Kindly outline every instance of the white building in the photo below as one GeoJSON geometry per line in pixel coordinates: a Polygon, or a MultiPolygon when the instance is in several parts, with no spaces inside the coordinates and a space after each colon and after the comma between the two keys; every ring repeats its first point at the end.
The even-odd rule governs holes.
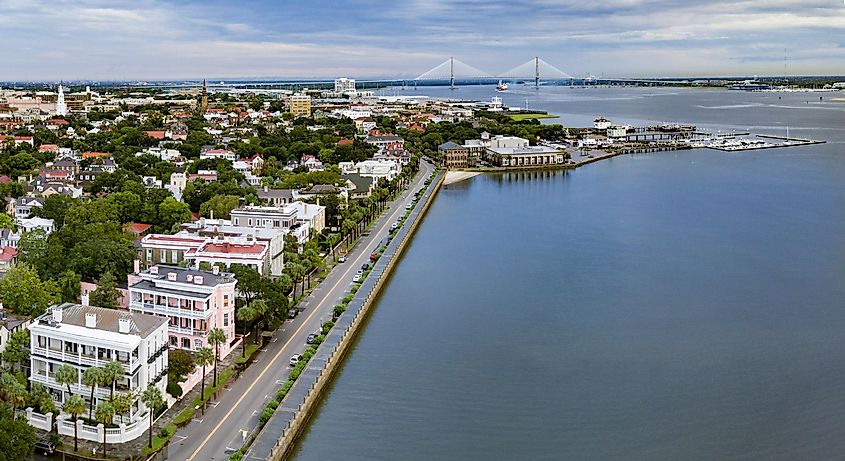
{"type": "Polygon", "coordinates": [[[234,162],[237,158],[237,156],[234,152],[224,149],[209,149],[201,152],[200,155],[200,160],[207,159],[224,159],[230,162],[234,162]]]}
{"type": "Polygon", "coordinates": [[[66,116],[68,112],[67,106],[65,100],[63,87],[61,83],[58,88],[58,93],[56,107],[56,115],[61,116],[66,116]]]}
{"type": "MultiPolygon", "coordinates": [[[[67,303],[49,308],[47,313],[37,318],[30,324],[31,382],[44,385],[59,407],[71,394],[83,396],[90,404],[91,389],[82,382],[83,371],[93,366],[102,367],[113,360],[124,366],[124,377],[115,384],[116,392],[133,393],[138,398],[144,389],[156,386],[164,396],[167,383],[168,343],[167,318],[130,312],[120,309],[109,309],[67,303]],[[77,382],[69,385],[57,383],[55,373],[64,363],[79,371],[77,382]]],[[[114,421],[120,423],[119,429],[109,429],[109,442],[120,443],[135,439],[147,428],[148,412],[142,401],[137,398],[127,414],[115,416],[114,421]]],[[[94,386],[94,406],[110,398],[110,386],[94,386]]],[[[79,430],[79,437],[88,440],[102,441],[102,434],[96,427],[86,426],[91,429],[79,430]]],[[[58,432],[64,435],[73,435],[73,422],[59,416],[58,432]]],[[[27,417],[34,427],[44,428],[44,415],[38,415],[28,411],[27,417]]]]}
{"type": "Polygon", "coordinates": [[[594,129],[605,130],[611,127],[611,122],[603,117],[600,117],[594,120],[594,129]]]}
{"type": "Polygon", "coordinates": [[[386,160],[367,160],[360,162],[340,162],[338,165],[341,169],[342,174],[357,174],[363,177],[382,178],[389,180],[393,180],[401,172],[401,162],[386,160]]]}
{"type": "Polygon", "coordinates": [[[52,233],[54,229],[54,223],[53,219],[37,217],[27,218],[17,219],[16,223],[22,232],[30,232],[36,229],[43,229],[47,235],[52,233]]]}
{"type": "Polygon", "coordinates": [[[356,92],[356,83],[354,79],[342,77],[335,80],[334,83],[334,92],[338,94],[343,94],[349,92],[356,92]]]}

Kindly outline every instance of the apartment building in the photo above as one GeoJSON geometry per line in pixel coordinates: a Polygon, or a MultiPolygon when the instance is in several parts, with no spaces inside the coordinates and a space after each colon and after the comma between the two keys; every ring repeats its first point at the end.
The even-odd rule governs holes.
{"type": "MultiPolygon", "coordinates": [[[[66,303],[53,306],[29,325],[30,335],[30,381],[44,385],[59,405],[69,397],[69,393],[82,396],[90,403],[91,389],[81,381],[85,370],[93,366],[101,367],[112,361],[120,362],[124,368],[124,377],[116,383],[116,392],[131,392],[137,395],[149,387],[156,386],[164,395],[167,383],[168,346],[167,337],[167,318],[127,311],[66,303]],[[62,364],[70,365],[79,371],[78,382],[69,385],[58,383],[54,374],[62,364]]],[[[143,434],[147,410],[139,398],[134,402],[127,415],[117,416],[122,423],[129,422],[129,428],[122,427],[112,440],[116,442],[130,440],[143,434]]],[[[110,398],[110,386],[94,386],[94,406],[110,398]]],[[[94,439],[88,431],[80,431],[80,438],[94,439]]],[[[40,420],[31,419],[30,423],[38,428],[40,420]]],[[[59,433],[67,433],[62,425],[59,433]]]]}
{"type": "Polygon", "coordinates": [[[221,357],[225,357],[230,351],[235,335],[234,300],[237,281],[233,274],[220,271],[216,268],[211,272],[165,265],[157,265],[129,275],[129,310],[133,313],[152,315],[164,322],[167,328],[167,342],[171,347],[194,351],[207,345],[207,334],[211,329],[218,328],[223,330],[228,340],[225,344],[219,346],[221,357]]]}

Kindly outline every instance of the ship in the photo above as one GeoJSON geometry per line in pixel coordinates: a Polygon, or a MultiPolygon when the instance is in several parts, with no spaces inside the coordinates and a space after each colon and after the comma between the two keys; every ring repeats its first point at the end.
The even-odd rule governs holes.
{"type": "Polygon", "coordinates": [[[500,92],[504,92],[508,90],[508,84],[500,80],[496,87],[496,91],[500,92]]]}

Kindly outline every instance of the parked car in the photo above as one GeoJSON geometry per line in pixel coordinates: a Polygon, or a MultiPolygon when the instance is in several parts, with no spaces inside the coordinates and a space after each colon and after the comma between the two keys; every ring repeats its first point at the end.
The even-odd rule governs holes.
{"type": "Polygon", "coordinates": [[[46,456],[51,456],[55,451],[57,446],[47,439],[41,439],[36,442],[34,446],[36,453],[41,453],[46,456]]]}
{"type": "Polygon", "coordinates": [[[359,269],[358,271],[357,269],[356,275],[363,275],[364,270],[363,269],[359,269]]]}
{"type": "Polygon", "coordinates": [[[365,263],[361,266],[361,270],[364,271],[368,270],[370,267],[369,263],[365,263]]]}
{"type": "Polygon", "coordinates": [[[345,256],[341,256],[338,258],[338,262],[341,263],[342,263],[346,262],[346,258],[345,256]]]}
{"type": "Polygon", "coordinates": [[[290,358],[290,362],[289,363],[291,367],[293,367],[297,365],[301,358],[301,355],[299,354],[295,354],[290,358]]]}
{"type": "Polygon", "coordinates": [[[397,222],[393,222],[391,226],[391,230],[395,230],[399,227],[399,223],[397,222]]]}
{"type": "Polygon", "coordinates": [[[360,282],[362,278],[362,274],[356,274],[353,278],[353,283],[355,283],[360,282]]]}
{"type": "Polygon", "coordinates": [[[406,206],[406,210],[411,210],[413,207],[414,206],[413,203],[408,203],[406,206]]]}
{"type": "Polygon", "coordinates": [[[288,319],[293,319],[299,314],[299,310],[295,308],[291,309],[290,309],[288,313],[288,319]]]}
{"type": "Polygon", "coordinates": [[[313,334],[309,334],[306,340],[306,343],[309,344],[313,344],[315,343],[317,338],[319,335],[315,333],[311,333],[313,334]]]}

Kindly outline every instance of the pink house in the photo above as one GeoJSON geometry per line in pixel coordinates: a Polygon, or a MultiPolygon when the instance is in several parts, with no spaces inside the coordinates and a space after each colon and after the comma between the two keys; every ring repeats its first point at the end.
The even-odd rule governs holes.
{"type": "Polygon", "coordinates": [[[194,351],[202,347],[208,347],[207,336],[210,330],[216,328],[222,329],[227,339],[226,343],[219,345],[220,357],[227,356],[235,344],[235,322],[234,313],[236,280],[233,274],[219,271],[216,266],[212,272],[162,265],[156,265],[145,270],[129,275],[129,311],[168,317],[168,340],[171,347],[194,351]]]}

